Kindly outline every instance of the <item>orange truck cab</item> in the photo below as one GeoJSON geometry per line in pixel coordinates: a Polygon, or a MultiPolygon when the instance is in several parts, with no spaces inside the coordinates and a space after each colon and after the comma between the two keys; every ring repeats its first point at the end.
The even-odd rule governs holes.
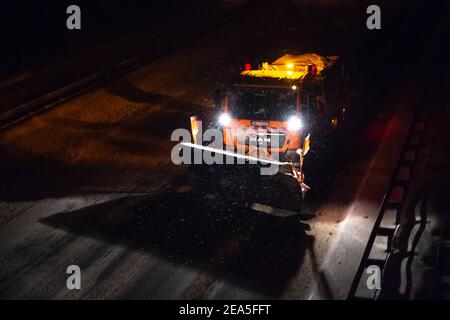
{"type": "Polygon", "coordinates": [[[300,90],[295,81],[276,80],[268,82],[254,83],[256,81],[235,83],[222,92],[218,108],[218,122],[223,130],[224,145],[229,150],[231,145],[235,151],[250,153],[253,151],[264,157],[271,157],[275,152],[279,155],[281,160],[286,161],[294,160],[301,146],[305,131],[300,105],[300,90]]]}
{"type": "Polygon", "coordinates": [[[292,176],[298,181],[303,195],[309,188],[304,182],[304,176],[302,169],[304,157],[309,150],[311,133],[321,132],[322,124],[334,126],[338,123],[337,115],[341,109],[341,101],[335,98],[344,90],[338,85],[344,83],[337,78],[344,75],[344,69],[337,66],[338,56],[325,57],[315,54],[304,54],[302,55],[285,55],[270,63],[265,62],[253,68],[248,63],[237,77],[228,85],[219,90],[216,96],[215,112],[209,127],[220,128],[223,139],[223,150],[213,149],[197,144],[195,137],[198,131],[196,123],[201,120],[197,117],[191,117],[191,122],[194,144],[188,143],[183,145],[190,147],[237,157],[244,154],[246,159],[269,160],[289,169],[291,173],[281,172],[292,176]]]}
{"type": "Polygon", "coordinates": [[[227,149],[231,147],[237,151],[250,153],[256,149],[260,156],[271,156],[275,151],[279,156],[280,160],[298,163],[301,159],[302,147],[305,142],[309,144],[311,123],[309,123],[311,111],[324,101],[323,86],[323,73],[337,61],[337,56],[325,57],[315,54],[304,54],[302,55],[285,55],[269,64],[265,62],[255,68],[248,64],[235,80],[221,91],[216,98],[217,123],[223,130],[224,144],[227,149]]]}

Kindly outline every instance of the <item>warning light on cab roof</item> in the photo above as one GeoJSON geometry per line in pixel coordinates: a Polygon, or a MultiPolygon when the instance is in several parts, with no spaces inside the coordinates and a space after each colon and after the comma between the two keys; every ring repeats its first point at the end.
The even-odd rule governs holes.
{"type": "Polygon", "coordinates": [[[240,74],[243,76],[263,78],[274,78],[283,79],[300,80],[308,76],[315,76],[321,74],[322,71],[334,64],[338,57],[336,56],[321,56],[317,54],[313,54],[291,55],[287,54],[270,63],[264,61],[258,69],[251,69],[251,65],[247,64],[245,66],[245,70],[240,74]]]}

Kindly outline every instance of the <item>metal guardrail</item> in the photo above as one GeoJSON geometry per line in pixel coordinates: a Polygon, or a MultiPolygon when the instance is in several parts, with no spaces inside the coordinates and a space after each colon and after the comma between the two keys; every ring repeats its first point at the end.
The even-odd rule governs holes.
{"type": "Polygon", "coordinates": [[[379,213],[370,236],[365,250],[353,281],[348,295],[348,299],[378,299],[381,290],[370,290],[363,296],[359,295],[362,290],[358,290],[364,285],[362,282],[365,270],[372,265],[378,266],[383,274],[388,260],[393,250],[393,242],[394,236],[400,224],[400,213],[405,200],[409,184],[411,180],[414,165],[418,160],[418,150],[425,132],[427,113],[428,109],[420,109],[416,111],[404,145],[400,154],[400,159],[397,164],[382,202],[379,209],[379,213]],[[386,255],[384,259],[374,258],[370,256],[373,249],[377,236],[387,237],[386,250],[386,255]],[[394,224],[388,227],[382,225],[385,214],[388,209],[395,210],[394,224]],[[409,168],[409,178],[403,179],[399,179],[399,175],[400,169],[409,168]],[[413,141],[417,136],[419,141],[413,141]]]}
{"type": "Polygon", "coordinates": [[[145,54],[126,59],[116,65],[109,71],[101,73],[94,73],[80,80],[74,82],[68,85],[48,93],[38,98],[32,100],[16,107],[4,113],[0,114],[0,130],[6,129],[19,122],[31,117],[52,107],[58,105],[105,83],[110,80],[123,75],[137,69],[160,57],[150,57],[149,54],[145,54]]]}

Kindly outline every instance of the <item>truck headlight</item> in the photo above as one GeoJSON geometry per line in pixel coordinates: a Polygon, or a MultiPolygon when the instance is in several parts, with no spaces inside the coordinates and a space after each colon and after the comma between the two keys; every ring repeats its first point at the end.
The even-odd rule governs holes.
{"type": "Polygon", "coordinates": [[[231,118],[227,113],[223,113],[219,116],[218,121],[222,126],[226,126],[230,124],[231,120],[231,118]]]}
{"type": "Polygon", "coordinates": [[[303,123],[301,119],[297,116],[291,116],[288,121],[288,130],[292,131],[296,131],[301,129],[302,127],[303,129],[303,123]]]}

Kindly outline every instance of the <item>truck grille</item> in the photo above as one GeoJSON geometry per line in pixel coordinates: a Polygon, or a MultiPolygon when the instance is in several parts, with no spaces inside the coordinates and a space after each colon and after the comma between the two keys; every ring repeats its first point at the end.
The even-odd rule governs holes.
{"type": "Polygon", "coordinates": [[[281,148],[285,145],[286,135],[285,133],[275,133],[277,134],[270,133],[265,134],[252,134],[244,136],[240,136],[237,140],[239,145],[254,146],[264,148],[274,148],[276,149],[281,148]]]}

